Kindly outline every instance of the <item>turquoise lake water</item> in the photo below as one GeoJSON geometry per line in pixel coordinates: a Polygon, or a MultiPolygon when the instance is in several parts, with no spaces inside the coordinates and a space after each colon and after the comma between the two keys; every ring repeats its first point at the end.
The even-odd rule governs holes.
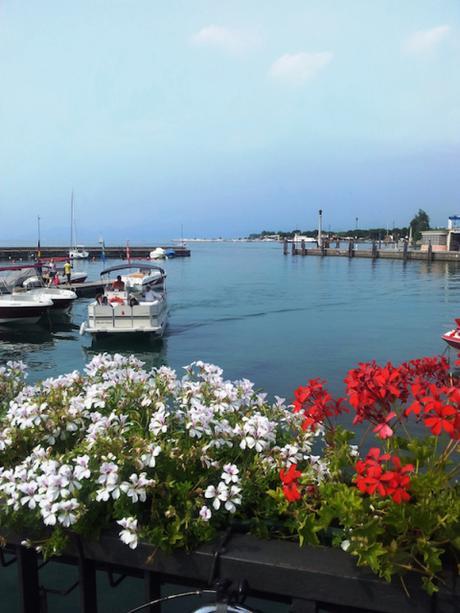
{"type": "MultiPolygon", "coordinates": [[[[169,324],[164,339],[160,342],[112,339],[95,343],[89,336],[79,337],[79,326],[86,316],[88,300],[79,300],[69,318],[43,322],[25,329],[4,326],[0,331],[0,361],[19,357],[29,365],[31,380],[82,368],[96,351],[134,353],[149,365],[166,364],[178,370],[197,358],[221,365],[227,378],[247,377],[269,393],[291,398],[293,389],[310,378],[318,376],[327,380],[332,391],[340,393],[345,372],[360,361],[372,359],[398,362],[415,357],[438,354],[445,349],[440,333],[453,327],[453,319],[460,315],[460,264],[360,259],[356,258],[283,256],[281,245],[274,243],[193,243],[191,258],[172,259],[163,263],[168,275],[169,324]]],[[[77,265],[89,272],[89,279],[97,279],[102,266],[101,261],[77,265]]]]}
{"type": "MultiPolygon", "coordinates": [[[[372,359],[398,362],[415,357],[440,354],[445,349],[440,333],[453,327],[453,319],[460,315],[460,264],[358,259],[283,256],[281,246],[273,243],[195,243],[190,258],[168,260],[164,263],[168,276],[169,326],[162,342],[111,341],[93,344],[90,337],[79,337],[79,326],[86,316],[88,300],[79,300],[69,318],[43,322],[27,329],[0,328],[0,363],[9,359],[22,359],[29,365],[31,380],[79,369],[98,351],[135,353],[150,366],[166,364],[178,369],[198,358],[221,365],[228,378],[248,377],[269,393],[291,398],[293,389],[309,378],[319,376],[329,381],[331,390],[340,394],[345,372],[360,361],[372,359]]],[[[129,578],[116,589],[109,588],[106,576],[99,573],[98,580],[101,590],[100,612],[121,613],[143,602],[141,582],[129,578]]],[[[18,611],[16,568],[1,569],[0,599],[7,612],[18,611]]],[[[50,564],[41,573],[41,581],[49,587],[68,587],[77,578],[75,569],[50,564]]],[[[78,610],[78,591],[66,598],[49,596],[49,612],[58,613],[78,610]]],[[[89,278],[96,279],[102,267],[101,262],[81,263],[78,268],[88,270],[89,278]]],[[[287,607],[265,605],[263,611],[286,611],[287,607]]],[[[171,608],[164,610],[176,611],[189,609],[171,608]]]]}

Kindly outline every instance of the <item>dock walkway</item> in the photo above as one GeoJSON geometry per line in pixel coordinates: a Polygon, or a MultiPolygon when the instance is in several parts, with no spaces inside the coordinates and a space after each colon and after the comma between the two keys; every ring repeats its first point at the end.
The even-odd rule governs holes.
{"type": "MultiPolygon", "coordinates": [[[[406,247],[400,250],[384,249],[379,249],[375,246],[371,249],[357,249],[350,243],[349,248],[345,249],[335,248],[310,248],[302,247],[298,248],[294,243],[291,243],[291,254],[297,256],[345,257],[352,258],[385,259],[393,259],[405,261],[411,260],[424,261],[443,261],[460,262],[460,251],[441,252],[430,249],[426,251],[412,250],[406,247]]],[[[289,253],[288,242],[283,243],[283,252],[285,256],[289,253]]]]}

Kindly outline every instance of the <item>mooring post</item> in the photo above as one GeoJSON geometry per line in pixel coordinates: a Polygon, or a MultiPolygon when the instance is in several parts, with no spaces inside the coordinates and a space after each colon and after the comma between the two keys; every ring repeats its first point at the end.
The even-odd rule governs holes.
{"type": "Polygon", "coordinates": [[[430,239],[428,245],[427,258],[430,263],[433,259],[432,246],[432,244],[430,239]]]}
{"type": "Polygon", "coordinates": [[[283,246],[283,254],[286,255],[288,254],[288,243],[287,239],[284,239],[283,246]]]}
{"type": "Polygon", "coordinates": [[[353,251],[354,247],[353,242],[354,241],[350,240],[348,246],[348,257],[353,257],[354,253],[353,251]]]}
{"type": "Polygon", "coordinates": [[[305,256],[305,240],[302,239],[301,244],[301,255],[304,256],[305,256]]]}
{"type": "Polygon", "coordinates": [[[293,240],[291,244],[291,253],[292,255],[296,255],[295,241],[293,240]]]}
{"type": "Polygon", "coordinates": [[[408,257],[408,242],[405,238],[403,244],[403,260],[406,261],[408,257]]]}
{"type": "Polygon", "coordinates": [[[372,244],[372,258],[375,259],[378,257],[378,253],[376,241],[373,241],[372,244]]]}

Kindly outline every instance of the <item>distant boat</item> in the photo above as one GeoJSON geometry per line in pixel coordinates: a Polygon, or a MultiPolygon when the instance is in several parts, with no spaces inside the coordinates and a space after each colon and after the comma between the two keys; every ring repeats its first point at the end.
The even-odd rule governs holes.
{"type": "Polygon", "coordinates": [[[313,243],[317,244],[317,239],[303,235],[297,234],[295,234],[292,240],[295,243],[300,243],[303,241],[306,243],[313,243]]]}
{"type": "Polygon", "coordinates": [[[153,260],[166,259],[167,255],[166,256],[166,252],[162,247],[158,247],[156,248],[150,252],[149,256],[151,260],[153,260]]]}
{"type": "Polygon", "coordinates": [[[450,346],[457,350],[460,350],[460,317],[454,320],[458,326],[454,329],[449,331],[442,335],[442,339],[450,346]]]}
{"type": "Polygon", "coordinates": [[[70,231],[70,240],[69,259],[89,259],[89,252],[85,250],[85,246],[76,244],[76,231],[74,213],[74,194],[72,189],[71,200],[71,208],[70,231]]]}

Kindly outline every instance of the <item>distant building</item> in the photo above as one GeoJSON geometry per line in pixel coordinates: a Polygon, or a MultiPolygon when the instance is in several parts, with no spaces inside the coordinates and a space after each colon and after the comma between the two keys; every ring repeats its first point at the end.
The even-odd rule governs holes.
{"type": "Polygon", "coordinates": [[[425,231],[421,232],[422,236],[421,245],[421,251],[427,251],[431,242],[432,251],[460,251],[460,216],[455,215],[449,217],[447,229],[441,229],[425,231]]]}

